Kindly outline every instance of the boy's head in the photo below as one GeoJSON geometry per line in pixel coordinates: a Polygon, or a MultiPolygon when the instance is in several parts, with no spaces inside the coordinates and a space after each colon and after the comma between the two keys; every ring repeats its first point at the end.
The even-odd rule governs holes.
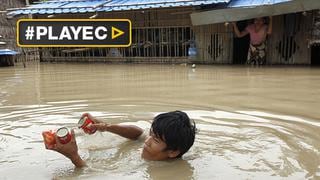
{"type": "Polygon", "coordinates": [[[164,113],[159,115],[155,117],[150,130],[150,136],[146,139],[142,153],[142,157],[148,160],[164,160],[172,158],[178,158],[188,151],[193,144],[195,139],[196,127],[194,121],[191,121],[187,114],[181,111],[174,111],[172,112],[164,113]]]}

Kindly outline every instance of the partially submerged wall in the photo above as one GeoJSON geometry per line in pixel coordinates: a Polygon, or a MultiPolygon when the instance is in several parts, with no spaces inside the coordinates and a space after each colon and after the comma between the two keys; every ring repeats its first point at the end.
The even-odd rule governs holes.
{"type": "MultiPolygon", "coordinates": [[[[164,63],[194,63],[217,64],[233,64],[233,51],[234,35],[232,26],[224,23],[196,26],[191,26],[190,13],[194,10],[191,8],[173,8],[171,9],[166,9],[146,10],[105,13],[99,13],[97,18],[126,18],[132,20],[133,29],[132,46],[125,48],[41,48],[41,57],[42,61],[83,61],[92,62],[96,61],[103,62],[129,62],[164,63]],[[197,52],[196,56],[189,56],[189,48],[195,46],[197,52]]],[[[305,13],[297,13],[275,16],[273,19],[273,33],[268,37],[267,44],[267,64],[310,64],[310,49],[308,46],[312,31],[314,11],[310,11],[305,13]]],[[[96,13],[85,13],[83,14],[73,14],[55,15],[54,18],[88,18],[96,13]]],[[[46,14],[45,16],[36,16],[33,18],[48,18],[46,14]]]]}

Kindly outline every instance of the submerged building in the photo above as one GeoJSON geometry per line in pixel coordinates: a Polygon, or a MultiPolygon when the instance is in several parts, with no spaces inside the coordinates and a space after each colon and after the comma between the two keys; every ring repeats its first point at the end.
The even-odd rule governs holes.
{"type": "Polygon", "coordinates": [[[14,65],[14,61],[16,60],[18,52],[17,48],[15,44],[15,22],[7,19],[6,10],[7,8],[12,7],[21,7],[25,6],[25,4],[21,2],[16,2],[12,0],[10,1],[5,2],[7,3],[2,3],[2,5],[0,8],[0,66],[10,66],[14,65]]]}
{"type": "Polygon", "coordinates": [[[246,59],[249,43],[249,38],[239,39],[235,38],[232,27],[227,23],[233,21],[239,21],[240,28],[245,27],[252,17],[273,16],[273,34],[267,39],[267,64],[299,64],[316,65],[320,63],[319,52],[319,16],[320,0],[254,0],[250,1],[232,0],[113,0],[47,0],[25,7],[8,9],[7,17],[17,20],[30,14],[35,19],[57,18],[70,19],[80,18],[90,19],[94,18],[117,19],[121,18],[130,19],[132,23],[132,43],[130,47],[124,48],[66,48],[62,47],[48,48],[38,48],[41,61],[52,61],[117,62],[175,63],[235,64],[243,64],[246,59]]]}
{"type": "MultiPolygon", "coordinates": [[[[16,41],[16,19],[9,18],[7,15],[7,9],[18,8],[16,9],[23,8],[27,5],[26,0],[5,0],[7,1],[2,0],[1,2],[0,13],[0,66],[12,66],[17,62],[23,62],[23,63],[27,61],[39,60],[38,52],[39,52],[37,48],[21,48],[17,46],[16,41]]],[[[22,15],[24,16],[20,16],[20,18],[28,18],[28,15],[22,15]]]]}

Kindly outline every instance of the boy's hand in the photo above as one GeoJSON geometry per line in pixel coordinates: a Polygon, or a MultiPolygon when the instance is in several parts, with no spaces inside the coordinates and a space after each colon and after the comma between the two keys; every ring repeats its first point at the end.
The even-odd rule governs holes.
{"type": "Polygon", "coordinates": [[[77,167],[82,167],[86,165],[85,161],[82,160],[78,153],[78,149],[75,137],[74,130],[71,130],[71,141],[66,144],[61,144],[55,133],[55,136],[56,144],[52,146],[46,146],[46,149],[52,150],[57,152],[63,155],[71,160],[73,164],[77,167]]]}
{"type": "Polygon", "coordinates": [[[90,119],[95,123],[93,124],[88,125],[89,128],[95,128],[99,131],[101,132],[106,131],[107,131],[107,129],[109,125],[109,124],[106,123],[100,120],[99,120],[90,114],[89,113],[85,113],[80,117],[82,118],[87,116],[90,119]]]}
{"type": "Polygon", "coordinates": [[[55,133],[55,136],[56,144],[55,144],[52,146],[48,146],[46,147],[47,149],[55,151],[65,156],[70,159],[74,158],[73,157],[78,155],[78,148],[76,142],[75,136],[74,134],[74,130],[71,130],[71,141],[66,144],[61,144],[55,133]]]}
{"type": "Polygon", "coordinates": [[[93,123],[104,123],[93,116],[89,113],[85,113],[83,114],[82,114],[81,118],[87,117],[93,121],[95,122],[93,123]]]}

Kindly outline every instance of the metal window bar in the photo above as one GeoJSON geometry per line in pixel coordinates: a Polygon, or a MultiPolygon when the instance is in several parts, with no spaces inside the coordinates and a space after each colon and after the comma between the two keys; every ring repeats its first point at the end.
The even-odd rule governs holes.
{"type": "MultiPolygon", "coordinates": [[[[190,47],[190,43],[194,40],[194,33],[188,25],[183,27],[161,27],[139,28],[133,29],[132,34],[132,45],[127,48],[117,48],[121,55],[122,56],[118,58],[135,57],[184,57],[188,56],[188,48],[190,47]]],[[[81,58],[87,58],[91,59],[95,57],[100,57],[107,56],[110,52],[110,48],[48,48],[43,51],[47,51],[47,53],[43,53],[44,57],[53,58],[63,58],[67,59],[70,58],[76,59],[77,57],[81,58]]]]}
{"type": "Polygon", "coordinates": [[[283,35],[282,39],[279,43],[279,52],[281,56],[281,59],[286,63],[292,63],[293,59],[293,55],[294,55],[297,49],[297,44],[294,39],[294,36],[291,36],[283,35]]]}

